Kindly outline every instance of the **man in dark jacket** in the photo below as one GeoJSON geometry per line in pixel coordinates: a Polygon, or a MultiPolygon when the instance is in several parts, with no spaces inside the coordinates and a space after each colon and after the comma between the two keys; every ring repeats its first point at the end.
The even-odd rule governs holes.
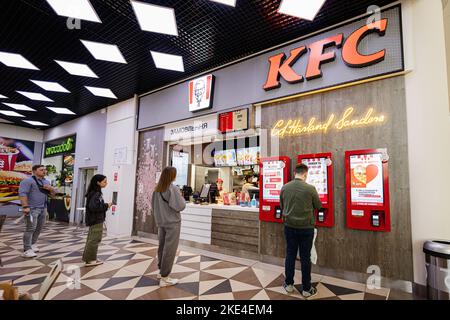
{"type": "Polygon", "coordinates": [[[292,293],[294,290],[295,261],[298,251],[300,254],[303,290],[302,288],[302,296],[309,298],[317,294],[317,289],[311,286],[311,250],[313,245],[315,221],[314,211],[323,208],[320,199],[315,187],[306,183],[308,168],[305,164],[298,164],[295,169],[295,179],[283,186],[280,196],[280,205],[282,210],[285,229],[286,248],[285,271],[285,282],[283,286],[288,293],[292,293]]]}

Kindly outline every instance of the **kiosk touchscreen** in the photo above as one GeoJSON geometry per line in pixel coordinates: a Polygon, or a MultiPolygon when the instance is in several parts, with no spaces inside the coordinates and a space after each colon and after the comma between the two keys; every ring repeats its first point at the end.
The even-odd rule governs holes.
{"type": "Polygon", "coordinates": [[[309,184],[314,185],[318,193],[322,203],[323,209],[319,211],[315,210],[316,226],[321,227],[330,227],[334,226],[333,192],[333,176],[332,153],[321,153],[319,154],[314,154],[298,155],[298,164],[302,163],[308,166],[308,176],[306,182],[309,184]]]}
{"type": "Polygon", "coordinates": [[[260,221],[277,222],[282,223],[282,211],[280,207],[280,195],[282,186],[289,181],[290,171],[290,157],[275,157],[273,158],[263,158],[260,163],[260,221]]]}
{"type": "Polygon", "coordinates": [[[386,149],[372,149],[370,150],[346,151],[346,183],[347,221],[347,227],[353,229],[390,232],[390,226],[389,184],[388,167],[388,158],[386,149]]]}

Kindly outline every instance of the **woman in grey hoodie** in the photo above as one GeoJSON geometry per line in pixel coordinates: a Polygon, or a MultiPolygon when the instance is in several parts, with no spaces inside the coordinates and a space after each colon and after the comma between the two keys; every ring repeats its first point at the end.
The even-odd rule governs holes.
{"type": "Polygon", "coordinates": [[[158,228],[159,246],[158,251],[158,266],[160,270],[160,286],[163,287],[177,284],[178,280],[170,278],[169,275],[171,272],[179,242],[181,223],[181,217],[180,212],[184,210],[186,206],[185,201],[178,187],[172,184],[176,177],[176,168],[172,167],[165,167],[162,172],[158,183],[152,196],[152,209],[156,225],[158,228]]]}

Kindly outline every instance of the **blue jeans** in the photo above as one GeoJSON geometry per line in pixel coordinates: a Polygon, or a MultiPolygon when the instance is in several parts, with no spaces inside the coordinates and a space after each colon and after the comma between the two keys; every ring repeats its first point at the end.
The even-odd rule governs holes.
{"type": "Polygon", "coordinates": [[[298,229],[285,226],[284,232],[285,232],[286,247],[285,270],[285,283],[288,285],[294,285],[295,262],[297,255],[297,251],[300,254],[303,290],[308,292],[311,288],[311,252],[314,236],[314,229],[298,229]]]}
{"type": "Polygon", "coordinates": [[[36,243],[45,223],[46,217],[46,209],[36,208],[31,208],[30,213],[26,215],[24,219],[25,223],[25,230],[23,238],[24,251],[32,249],[32,245],[36,243]]]}

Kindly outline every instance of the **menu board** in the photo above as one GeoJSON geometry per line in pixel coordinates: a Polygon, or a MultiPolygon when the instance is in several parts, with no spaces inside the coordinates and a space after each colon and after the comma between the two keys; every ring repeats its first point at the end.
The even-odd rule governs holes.
{"type": "Polygon", "coordinates": [[[285,162],[277,160],[275,161],[271,161],[263,162],[262,166],[263,182],[263,200],[279,201],[281,189],[284,183],[284,172],[285,162]]]}
{"type": "Polygon", "coordinates": [[[356,155],[350,156],[351,191],[351,199],[352,205],[359,205],[382,206],[384,205],[384,199],[382,161],[382,154],[367,154],[363,155],[356,155]]]}
{"type": "Polygon", "coordinates": [[[254,147],[250,148],[245,148],[237,149],[237,163],[239,166],[246,165],[250,165],[259,164],[260,158],[260,147],[254,147]]]}
{"type": "Polygon", "coordinates": [[[177,172],[176,179],[174,183],[175,185],[179,186],[183,186],[188,184],[188,174],[189,158],[189,154],[183,152],[173,151],[172,156],[172,166],[176,168],[177,172]]]}
{"type": "Polygon", "coordinates": [[[237,164],[236,156],[236,152],[235,148],[230,150],[224,150],[216,151],[214,155],[214,160],[215,166],[219,167],[224,166],[236,166],[237,164]]]}
{"type": "Polygon", "coordinates": [[[309,170],[308,169],[308,174],[306,182],[311,185],[315,186],[320,198],[322,204],[328,204],[328,173],[327,158],[323,157],[321,158],[316,158],[302,159],[302,163],[308,166],[309,170]]]}

